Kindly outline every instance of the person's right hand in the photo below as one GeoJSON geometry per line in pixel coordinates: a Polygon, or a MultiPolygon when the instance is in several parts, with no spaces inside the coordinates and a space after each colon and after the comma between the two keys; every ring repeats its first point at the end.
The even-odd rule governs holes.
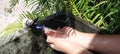
{"type": "MultiPolygon", "coordinates": [[[[73,42],[87,49],[88,49],[90,44],[92,40],[91,36],[90,39],[88,35],[87,37],[87,33],[80,32],[70,27],[64,27],[62,28],[58,28],[57,30],[53,31],[52,30],[45,32],[50,34],[48,35],[51,36],[52,36],[60,38],[64,38],[64,39],[69,41],[72,42],[73,42]]],[[[89,35],[91,35],[90,33],[89,35]]]]}
{"type": "Polygon", "coordinates": [[[92,40],[93,42],[94,36],[97,34],[87,33],[81,32],[77,30],[70,27],[64,27],[61,29],[57,29],[57,31],[60,31],[64,33],[65,35],[66,33],[66,38],[64,38],[70,41],[80,45],[87,49],[93,48],[91,45],[92,40]]]}
{"type": "Polygon", "coordinates": [[[47,34],[47,41],[51,47],[52,48],[56,50],[61,51],[67,54],[93,54],[91,52],[83,47],[82,47],[79,45],[73,42],[69,42],[71,41],[64,39],[66,38],[63,38],[64,35],[60,34],[62,35],[58,34],[55,34],[58,32],[50,32],[48,33],[47,34]],[[55,35],[59,35],[62,36],[62,37],[58,37],[55,35]],[[52,35],[52,36],[51,37],[51,35],[52,35]]]}

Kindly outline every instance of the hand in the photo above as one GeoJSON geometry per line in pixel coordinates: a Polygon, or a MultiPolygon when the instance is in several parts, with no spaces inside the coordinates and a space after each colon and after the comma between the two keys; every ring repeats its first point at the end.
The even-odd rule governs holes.
{"type": "MultiPolygon", "coordinates": [[[[52,30],[47,31],[46,34],[50,35],[48,36],[53,36],[57,38],[64,38],[64,39],[69,41],[72,42],[73,42],[87,49],[91,48],[89,46],[93,38],[90,37],[90,35],[89,37],[87,33],[80,32],[70,27],[64,27],[62,28],[58,28],[56,31],[52,30]]],[[[91,35],[93,34],[88,34],[91,35]]]]}
{"type": "Polygon", "coordinates": [[[65,27],[61,29],[59,27],[56,31],[52,31],[52,30],[46,32],[47,36],[47,41],[53,49],[64,52],[70,54],[78,54],[82,53],[83,54],[83,53],[88,54],[86,53],[91,54],[93,54],[91,52],[84,48],[79,45],[77,45],[79,44],[74,41],[76,40],[73,40],[76,36],[77,38],[77,34],[73,32],[77,32],[73,30],[73,29],[69,27],[65,27]],[[71,38],[72,38],[72,39],[71,40],[71,38]],[[74,50],[74,51],[73,52],[73,50],[74,50]]]}
{"type": "Polygon", "coordinates": [[[49,36],[49,34],[47,34],[48,36],[47,37],[47,41],[53,49],[64,52],[64,53],[69,54],[93,54],[91,52],[80,46],[74,43],[67,40],[63,38],[53,36],[49,36]]]}
{"type": "Polygon", "coordinates": [[[68,27],[62,27],[64,28],[59,28],[55,31],[56,30],[52,31],[52,30],[45,33],[48,35],[47,38],[47,42],[51,44],[49,45],[54,49],[64,52],[73,54],[77,54],[85,52],[87,52],[89,53],[87,54],[92,53],[87,50],[85,49],[87,49],[98,52],[105,54],[110,54],[110,53],[114,54],[118,54],[120,53],[118,49],[120,49],[119,46],[120,44],[118,43],[120,40],[119,35],[103,35],[99,34],[87,33],[80,32],[72,28],[68,27]],[[53,37],[51,38],[49,40],[49,37],[53,37]],[[115,46],[116,47],[111,47],[111,46],[115,46]],[[113,49],[115,50],[112,50],[113,49]]]}

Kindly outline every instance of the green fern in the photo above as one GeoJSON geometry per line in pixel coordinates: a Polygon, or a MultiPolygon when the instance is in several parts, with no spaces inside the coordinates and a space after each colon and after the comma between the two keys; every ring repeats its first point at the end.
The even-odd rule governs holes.
{"type": "Polygon", "coordinates": [[[10,24],[5,28],[2,30],[1,29],[0,36],[0,37],[9,35],[10,34],[22,28],[23,28],[23,26],[21,20],[19,20],[15,21],[15,22],[10,24]]]}
{"type": "Polygon", "coordinates": [[[81,19],[81,14],[78,10],[75,4],[75,1],[71,0],[68,0],[69,4],[70,3],[72,10],[73,14],[76,16],[80,17],[81,19]]]}

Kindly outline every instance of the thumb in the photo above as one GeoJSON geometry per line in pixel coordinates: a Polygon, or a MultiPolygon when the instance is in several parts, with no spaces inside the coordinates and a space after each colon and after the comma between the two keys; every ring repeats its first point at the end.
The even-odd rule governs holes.
{"type": "Polygon", "coordinates": [[[50,28],[45,27],[44,30],[45,33],[48,33],[52,31],[54,32],[56,31],[50,28]]]}
{"type": "Polygon", "coordinates": [[[45,40],[49,43],[54,43],[55,39],[55,38],[51,36],[47,36],[47,40],[45,40]]]}
{"type": "Polygon", "coordinates": [[[54,49],[55,49],[55,45],[54,44],[50,44],[50,47],[54,49]]]}

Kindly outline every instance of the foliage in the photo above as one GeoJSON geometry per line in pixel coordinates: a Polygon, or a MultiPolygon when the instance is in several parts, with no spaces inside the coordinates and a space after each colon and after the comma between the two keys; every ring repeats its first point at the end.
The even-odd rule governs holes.
{"type": "MultiPolygon", "coordinates": [[[[66,9],[65,5],[66,7],[67,5],[67,4],[66,0],[24,0],[25,6],[27,7],[31,6],[31,9],[35,8],[34,9],[32,12],[27,11],[22,13],[19,18],[22,19],[27,18],[32,19],[37,18],[42,19],[48,16],[49,15],[54,13],[63,9],[66,9]]],[[[20,23],[17,21],[14,23],[13,23],[8,26],[3,30],[0,32],[1,35],[0,36],[5,36],[19,29],[19,28],[23,28],[22,23],[23,23],[21,19],[20,22],[20,23]],[[19,23],[19,24],[16,24],[16,22],[19,23]],[[13,29],[8,29],[11,28],[13,29]]],[[[10,0],[10,9],[9,7],[8,12],[12,12],[12,8],[13,8],[17,5],[15,4],[19,4],[19,0],[10,0]]]]}
{"type": "Polygon", "coordinates": [[[18,30],[19,29],[23,27],[22,22],[21,24],[21,20],[18,20],[13,23],[8,25],[7,27],[0,31],[0,38],[2,35],[2,37],[7,35],[13,32],[18,30]]]}
{"type": "Polygon", "coordinates": [[[67,5],[67,1],[65,0],[25,0],[26,6],[33,6],[31,7],[36,9],[33,11],[33,12],[37,14],[40,14],[38,15],[42,17],[42,18],[46,17],[51,14],[56,13],[54,12],[59,11],[63,9],[67,9],[66,8],[65,6],[69,6],[67,5]]]}
{"type": "Polygon", "coordinates": [[[120,8],[120,0],[114,0],[116,1],[112,0],[98,0],[100,1],[96,0],[76,0],[76,2],[74,2],[78,11],[81,13],[81,17],[85,20],[89,21],[91,23],[96,25],[96,26],[109,31],[111,33],[113,33],[119,30],[120,25],[119,20],[120,20],[119,16],[120,8]]]}

